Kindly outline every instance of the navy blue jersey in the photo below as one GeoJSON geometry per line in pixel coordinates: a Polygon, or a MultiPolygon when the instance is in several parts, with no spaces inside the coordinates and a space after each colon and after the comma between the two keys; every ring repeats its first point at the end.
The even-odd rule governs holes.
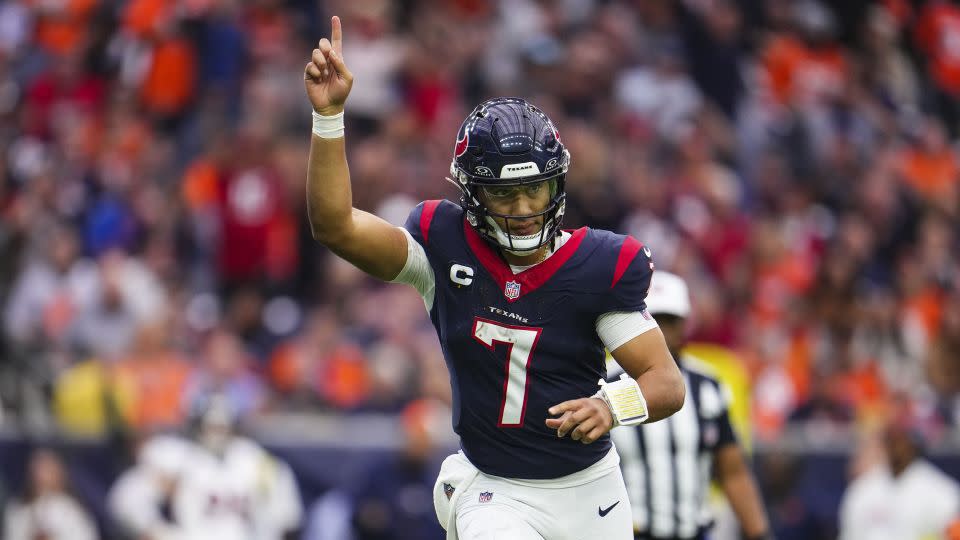
{"type": "Polygon", "coordinates": [[[609,311],[642,311],[653,268],[648,249],[631,237],[585,228],[571,231],[572,236],[549,259],[515,276],[495,248],[486,242],[466,223],[461,207],[448,201],[426,201],[415,208],[405,226],[415,240],[423,246],[435,275],[435,296],[430,312],[449,371],[453,393],[453,426],[468,459],[484,473],[511,478],[540,479],[556,478],[582,470],[601,459],[612,447],[607,435],[588,446],[567,437],[561,439],[545,425],[548,408],[563,401],[595,394],[598,380],[605,375],[605,352],[595,327],[598,316],[609,311]]]}

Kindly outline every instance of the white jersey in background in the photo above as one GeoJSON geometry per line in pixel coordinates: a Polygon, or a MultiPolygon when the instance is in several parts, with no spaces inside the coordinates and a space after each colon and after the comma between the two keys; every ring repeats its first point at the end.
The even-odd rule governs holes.
{"type": "Polygon", "coordinates": [[[960,487],[957,482],[924,459],[916,459],[898,476],[894,477],[887,467],[879,466],[866,472],[851,483],[842,500],[840,512],[840,540],[928,540],[944,538],[951,521],[960,517],[960,487]]]}
{"type": "Polygon", "coordinates": [[[34,540],[41,538],[52,540],[94,540],[97,536],[96,529],[91,518],[77,501],[66,494],[53,494],[40,497],[29,503],[14,502],[7,507],[4,518],[3,537],[9,540],[34,540]]]}
{"type": "Polygon", "coordinates": [[[176,526],[163,511],[168,504],[184,463],[195,444],[190,441],[173,435],[157,435],[144,442],[138,453],[136,465],[122,473],[110,489],[108,494],[107,503],[111,518],[126,534],[158,540],[174,540],[179,537],[176,526]]]}
{"type": "Polygon", "coordinates": [[[221,457],[197,444],[184,464],[173,498],[173,514],[185,540],[216,539],[256,540],[279,540],[288,532],[297,528],[302,518],[302,505],[292,472],[288,465],[275,458],[253,441],[235,436],[227,445],[221,457]]]}

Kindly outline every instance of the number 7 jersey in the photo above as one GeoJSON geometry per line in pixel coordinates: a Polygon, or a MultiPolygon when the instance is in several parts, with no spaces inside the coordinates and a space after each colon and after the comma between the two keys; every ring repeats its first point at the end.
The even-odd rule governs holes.
{"type": "Polygon", "coordinates": [[[557,478],[585,469],[605,456],[612,446],[607,435],[587,446],[568,437],[560,438],[545,423],[549,407],[564,401],[593,395],[606,372],[604,346],[596,331],[597,318],[609,312],[645,312],[644,302],[653,269],[649,250],[634,238],[585,227],[571,232],[567,241],[542,263],[515,274],[493,246],[486,242],[466,222],[462,208],[446,200],[423,202],[413,210],[404,228],[423,249],[433,274],[433,291],[423,295],[449,370],[453,399],[453,426],[466,456],[483,473],[510,478],[535,479],[557,478]]]}

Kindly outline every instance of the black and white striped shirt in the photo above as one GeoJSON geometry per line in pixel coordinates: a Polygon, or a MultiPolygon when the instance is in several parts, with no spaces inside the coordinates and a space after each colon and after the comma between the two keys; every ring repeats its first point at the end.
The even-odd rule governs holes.
{"type": "Polygon", "coordinates": [[[696,360],[685,358],[679,363],[688,389],[683,407],[667,419],[655,423],[613,429],[611,435],[621,458],[621,466],[632,506],[635,529],[641,532],[643,537],[693,539],[711,525],[712,518],[706,505],[714,453],[723,446],[737,443],[729,418],[727,394],[718,380],[696,365],[696,360]]]}

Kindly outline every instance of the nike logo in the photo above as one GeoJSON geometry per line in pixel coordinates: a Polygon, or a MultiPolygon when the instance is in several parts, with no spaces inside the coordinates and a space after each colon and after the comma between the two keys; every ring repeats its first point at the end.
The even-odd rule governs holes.
{"type": "Polygon", "coordinates": [[[619,504],[619,500],[612,505],[605,509],[600,509],[602,508],[598,507],[598,512],[600,517],[604,517],[615,507],[619,504]]]}

